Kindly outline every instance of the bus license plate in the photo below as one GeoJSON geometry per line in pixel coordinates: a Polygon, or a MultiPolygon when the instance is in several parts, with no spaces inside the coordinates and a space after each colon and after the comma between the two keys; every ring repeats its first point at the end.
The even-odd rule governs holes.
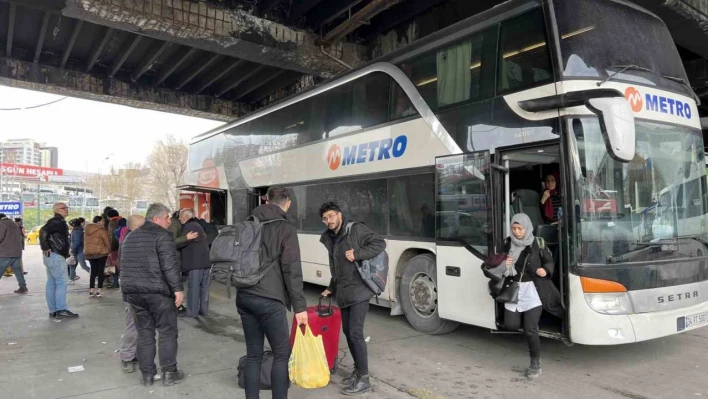
{"type": "Polygon", "coordinates": [[[697,327],[708,324],[708,312],[689,316],[681,317],[677,318],[677,323],[678,331],[681,331],[697,327]]]}

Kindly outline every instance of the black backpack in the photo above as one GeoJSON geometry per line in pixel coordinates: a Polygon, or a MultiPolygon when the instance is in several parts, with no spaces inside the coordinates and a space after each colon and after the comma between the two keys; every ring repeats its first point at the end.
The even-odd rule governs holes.
{"type": "MultiPolygon", "coordinates": [[[[357,262],[357,268],[365,284],[378,296],[385,290],[389,269],[389,259],[386,250],[384,250],[374,258],[357,262]]],[[[348,222],[345,228],[345,232],[347,236],[350,234],[351,228],[356,222],[348,222]]]]}
{"type": "Polygon", "coordinates": [[[247,288],[256,285],[279,259],[274,259],[269,265],[263,265],[261,259],[261,242],[263,227],[267,224],[278,221],[287,221],[283,219],[277,219],[261,222],[255,217],[251,216],[245,221],[223,228],[214,241],[210,250],[210,260],[212,264],[212,277],[217,281],[226,284],[228,298],[231,298],[230,287],[247,288]]]}

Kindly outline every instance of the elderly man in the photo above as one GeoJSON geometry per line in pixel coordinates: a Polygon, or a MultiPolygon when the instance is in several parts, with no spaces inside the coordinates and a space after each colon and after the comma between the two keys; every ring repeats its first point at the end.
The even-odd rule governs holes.
{"type": "Polygon", "coordinates": [[[187,309],[186,314],[189,317],[195,318],[199,315],[208,316],[208,302],[210,282],[210,251],[207,236],[195,215],[193,210],[189,209],[182,209],[179,218],[182,227],[181,231],[188,236],[196,233],[197,239],[187,241],[185,246],[182,249],[182,270],[188,273],[187,309]]]}
{"type": "MultiPolygon", "coordinates": [[[[8,268],[11,268],[17,280],[20,289],[13,291],[17,294],[25,294],[28,292],[21,266],[21,262],[23,246],[23,236],[20,227],[11,219],[4,214],[0,212],[0,271],[4,271],[8,268]]],[[[2,277],[2,273],[0,273],[0,278],[2,277]]]]}
{"type": "MultiPolygon", "coordinates": [[[[121,367],[124,372],[129,373],[135,372],[135,363],[137,363],[136,350],[137,352],[137,331],[135,326],[134,317],[129,305],[126,303],[126,324],[124,333],[121,338],[120,343],[120,348],[119,353],[121,361],[121,367]]],[[[119,244],[122,244],[125,239],[130,233],[143,225],[145,221],[144,217],[140,215],[130,215],[127,220],[127,233],[123,237],[119,244]]]]}
{"type": "Polygon", "coordinates": [[[177,352],[178,346],[177,309],[184,300],[183,286],[177,260],[176,246],[172,235],[167,229],[170,223],[170,209],[156,202],[148,208],[143,225],[126,236],[119,250],[122,279],[121,288],[125,301],[131,305],[138,334],[137,356],[142,376],[141,383],[145,386],[152,386],[158,371],[154,361],[156,352],[155,335],[159,331],[159,355],[163,385],[170,386],[185,380],[185,374],[177,369],[177,352]]]}
{"type": "Polygon", "coordinates": [[[58,202],[53,205],[54,216],[40,229],[39,240],[41,249],[44,255],[43,262],[47,270],[46,298],[50,318],[75,318],[79,315],[69,311],[66,300],[68,280],[67,265],[66,260],[69,256],[70,244],[68,226],[65,219],[68,215],[69,207],[64,203],[58,202]]]}

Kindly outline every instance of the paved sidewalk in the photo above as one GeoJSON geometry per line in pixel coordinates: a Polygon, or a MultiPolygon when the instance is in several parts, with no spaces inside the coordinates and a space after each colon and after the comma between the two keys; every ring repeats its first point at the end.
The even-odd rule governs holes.
{"type": "MultiPolygon", "coordinates": [[[[244,392],[236,384],[236,366],[239,358],[246,353],[240,322],[232,299],[226,298],[225,287],[219,283],[212,286],[210,316],[198,320],[180,319],[178,366],[189,375],[186,381],[168,389],[159,384],[147,389],[139,385],[140,372],[129,374],[122,373],[117,351],[119,340],[124,328],[124,307],[119,290],[104,290],[104,299],[88,299],[88,274],[79,268],[77,272],[81,279],[69,286],[68,301],[70,310],[80,315],[79,319],[55,321],[49,319],[44,295],[46,278],[40,250],[37,246],[29,246],[25,252],[24,260],[30,294],[22,296],[12,293],[17,287],[15,277],[0,279],[0,319],[2,326],[0,339],[0,398],[91,398],[95,399],[130,398],[197,397],[201,399],[224,398],[244,398],[244,392]],[[83,366],[85,371],[70,373],[68,367],[83,366]]],[[[336,374],[328,387],[318,390],[291,389],[290,398],[333,398],[342,397],[338,383],[342,377],[336,374]]],[[[375,398],[411,398],[408,394],[381,382],[376,382],[374,392],[365,396],[375,398]]],[[[347,355],[343,362],[343,371],[350,366],[351,357],[347,355]]],[[[308,293],[312,302],[317,289],[310,289],[308,293]]],[[[263,391],[261,397],[271,398],[270,391],[263,391]]],[[[339,346],[346,348],[346,342],[342,339],[339,346]]]]}

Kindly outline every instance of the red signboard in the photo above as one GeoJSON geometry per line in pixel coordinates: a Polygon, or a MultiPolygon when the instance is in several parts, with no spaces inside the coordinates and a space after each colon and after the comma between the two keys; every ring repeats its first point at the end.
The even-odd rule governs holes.
{"type": "Polygon", "coordinates": [[[16,164],[2,163],[0,166],[1,173],[5,176],[30,177],[55,176],[63,176],[63,170],[56,168],[50,168],[30,165],[16,164]]]}

